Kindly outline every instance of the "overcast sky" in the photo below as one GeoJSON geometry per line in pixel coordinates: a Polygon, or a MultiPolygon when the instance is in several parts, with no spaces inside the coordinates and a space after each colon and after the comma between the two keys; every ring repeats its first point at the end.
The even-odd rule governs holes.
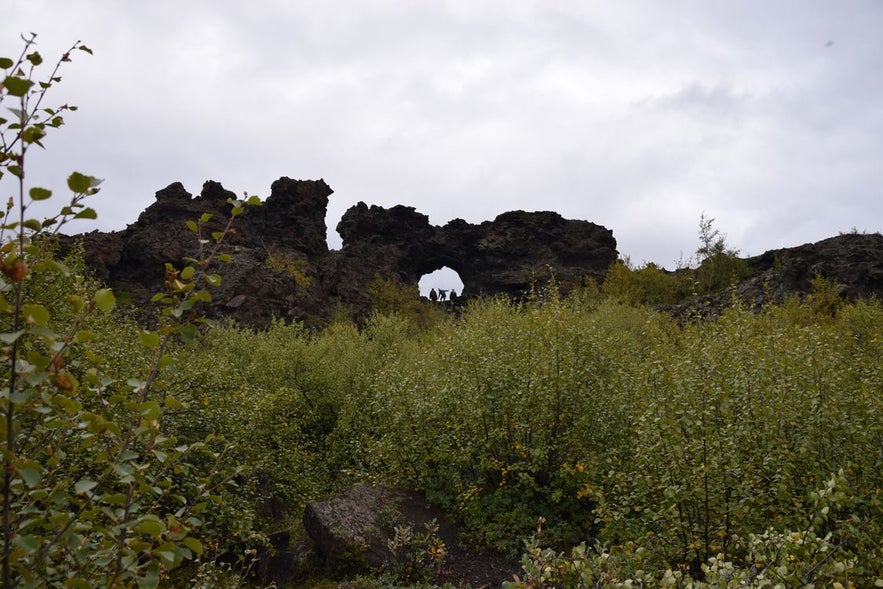
{"type": "MultiPolygon", "coordinates": [[[[330,247],[340,247],[334,228],[345,210],[356,203],[414,206],[438,226],[458,217],[477,224],[508,210],[554,210],[569,218],[589,220],[613,229],[620,253],[636,264],[651,261],[670,268],[696,250],[698,220],[703,211],[744,255],[815,241],[851,230],[883,230],[883,0],[449,0],[4,0],[0,15],[0,55],[17,56],[20,33],[37,32],[40,53],[53,58],[79,39],[95,51],[67,65],[53,103],[72,102],[80,107],[31,159],[31,182],[63,192],[64,179],[73,169],[106,179],[93,203],[100,220],[81,229],[122,229],[153,201],[155,192],[177,180],[196,195],[205,180],[217,180],[233,192],[266,195],[277,177],[324,180],[334,189],[327,217],[330,247]]],[[[4,180],[0,182],[3,200],[13,188],[4,180]]]]}

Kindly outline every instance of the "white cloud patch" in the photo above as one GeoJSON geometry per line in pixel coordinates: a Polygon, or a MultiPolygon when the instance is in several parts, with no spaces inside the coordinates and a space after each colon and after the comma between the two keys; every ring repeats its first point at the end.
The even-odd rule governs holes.
{"type": "Polygon", "coordinates": [[[38,31],[41,52],[55,55],[79,37],[96,51],[69,64],[57,97],[82,106],[34,161],[33,175],[63,192],[63,179],[73,169],[108,178],[96,202],[103,228],[119,228],[134,220],[159,189],[178,179],[194,194],[208,178],[220,181],[229,189],[266,195],[277,177],[324,178],[334,189],[327,219],[331,231],[345,209],[361,199],[372,204],[414,206],[439,225],[457,216],[476,223],[511,209],[552,210],[612,227],[624,255],[668,265],[693,248],[700,213],[713,215],[736,247],[751,253],[820,239],[851,228],[880,230],[882,217],[883,79],[883,5],[876,0],[713,3],[683,0],[674,3],[516,0],[425,2],[382,0],[326,2],[320,0],[237,2],[231,0],[127,3],[108,0],[12,0],[11,18],[0,23],[0,54],[18,51],[18,32],[38,31]]]}

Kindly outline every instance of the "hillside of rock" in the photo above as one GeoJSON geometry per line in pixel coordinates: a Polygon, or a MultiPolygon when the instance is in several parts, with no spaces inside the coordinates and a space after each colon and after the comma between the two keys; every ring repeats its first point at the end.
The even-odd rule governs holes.
{"type": "MultiPolygon", "coordinates": [[[[347,308],[354,318],[362,317],[371,309],[370,286],[379,276],[415,287],[422,276],[446,266],[456,271],[464,283],[463,296],[525,293],[533,284],[544,284],[553,275],[565,289],[587,277],[600,280],[617,256],[616,242],[610,230],[584,220],[568,220],[553,212],[510,211],[477,226],[458,219],[440,227],[429,224],[428,217],[405,205],[385,208],[358,203],[344,214],[337,227],[343,242],[341,250],[327,249],[325,220],[331,188],[322,180],[294,180],[284,177],[272,183],[271,192],[260,207],[250,207],[235,221],[235,231],[224,243],[233,261],[220,269],[224,282],[214,293],[208,316],[231,317],[245,325],[263,327],[275,317],[321,325],[335,309],[347,308]]],[[[198,197],[190,194],[177,182],[156,193],[156,200],[126,229],[116,232],[93,232],[64,239],[64,247],[82,243],[90,270],[136,308],[143,308],[152,295],[162,290],[166,263],[182,268],[185,258],[197,256],[199,238],[185,225],[207,212],[213,216],[203,229],[205,237],[224,228],[230,210],[226,200],[236,197],[216,182],[207,181],[198,197]]]]}
{"type": "MultiPolygon", "coordinates": [[[[265,327],[274,317],[304,321],[309,325],[322,325],[333,313],[345,308],[354,318],[364,317],[371,309],[370,286],[380,276],[415,288],[421,276],[446,266],[456,271],[465,285],[461,296],[500,295],[521,296],[534,285],[544,285],[552,276],[564,292],[588,279],[601,282],[618,255],[612,230],[587,221],[566,219],[554,212],[509,211],[477,225],[456,218],[443,226],[430,225],[428,217],[409,206],[380,207],[359,203],[345,212],[336,228],[343,240],[340,251],[327,248],[325,219],[331,188],[322,180],[293,180],[284,176],[274,182],[261,207],[250,207],[235,221],[235,231],[224,243],[232,262],[219,269],[224,277],[206,313],[212,317],[230,317],[246,326],[265,327]]],[[[200,249],[197,237],[186,225],[207,212],[213,216],[204,227],[204,236],[223,228],[229,216],[228,200],[237,196],[210,180],[195,197],[176,182],[157,192],[155,201],[124,231],[96,232],[64,238],[63,248],[82,242],[88,268],[136,309],[146,309],[151,296],[163,289],[165,263],[181,268],[200,249]]],[[[853,298],[883,294],[883,235],[848,234],[811,244],[771,251],[745,260],[749,276],[733,288],[742,300],[757,306],[796,294],[809,293],[813,277],[819,274],[837,283],[844,297],[853,298]]],[[[732,292],[702,298],[701,305],[719,307],[732,301],[732,292]]]]}

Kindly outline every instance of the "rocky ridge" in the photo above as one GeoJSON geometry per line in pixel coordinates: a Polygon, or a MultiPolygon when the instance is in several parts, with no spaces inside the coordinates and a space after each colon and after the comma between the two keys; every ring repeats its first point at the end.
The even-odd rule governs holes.
{"type": "MultiPolygon", "coordinates": [[[[446,266],[456,271],[465,285],[461,296],[523,294],[534,284],[544,285],[553,275],[565,290],[589,277],[600,281],[618,254],[611,230],[587,221],[563,219],[558,213],[513,211],[477,225],[456,218],[442,227],[430,225],[428,217],[405,205],[386,208],[359,203],[347,210],[336,227],[344,243],[339,251],[327,248],[325,219],[331,188],[322,180],[293,180],[283,177],[271,184],[271,194],[260,207],[247,207],[225,244],[233,262],[222,267],[223,283],[215,292],[207,315],[231,317],[244,325],[264,327],[275,317],[321,325],[334,309],[347,308],[356,319],[370,311],[370,286],[378,276],[415,287],[423,275],[446,266]]],[[[140,307],[162,288],[166,262],[182,268],[184,259],[197,253],[198,239],[185,225],[207,212],[213,216],[203,229],[206,235],[222,229],[229,215],[227,200],[237,196],[210,180],[195,198],[177,182],[156,193],[156,201],[143,212],[136,222],[119,232],[93,232],[65,240],[68,248],[75,238],[83,243],[87,266],[122,297],[140,307]]]]}
{"type": "MultiPolygon", "coordinates": [[[[364,317],[371,309],[370,285],[380,276],[414,288],[423,275],[446,266],[456,271],[465,285],[461,297],[504,294],[518,297],[553,278],[564,293],[589,279],[601,282],[618,255],[612,230],[587,221],[566,219],[554,212],[509,211],[477,225],[456,218],[443,226],[431,225],[427,216],[403,205],[386,208],[359,203],[347,210],[336,227],[344,243],[339,251],[327,247],[325,218],[332,189],[322,180],[293,180],[284,176],[271,184],[270,194],[260,207],[250,207],[236,220],[235,231],[225,243],[232,262],[221,268],[224,283],[213,292],[213,302],[206,311],[210,317],[229,317],[246,326],[264,327],[274,318],[305,321],[309,325],[322,325],[335,310],[345,309],[355,318],[364,317]]],[[[63,248],[82,241],[88,268],[136,308],[142,308],[154,293],[162,290],[166,262],[182,268],[184,258],[197,254],[198,241],[185,224],[207,212],[213,216],[203,229],[207,234],[222,229],[229,215],[227,200],[237,196],[216,182],[207,181],[198,196],[190,195],[179,182],[156,192],[156,200],[125,230],[110,233],[94,232],[63,239],[63,248]]],[[[778,249],[745,260],[749,276],[728,292],[703,298],[680,307],[721,307],[730,304],[734,296],[755,307],[811,292],[813,276],[820,275],[837,283],[841,295],[849,299],[883,294],[883,237],[879,234],[847,234],[792,248],[778,249]]]]}

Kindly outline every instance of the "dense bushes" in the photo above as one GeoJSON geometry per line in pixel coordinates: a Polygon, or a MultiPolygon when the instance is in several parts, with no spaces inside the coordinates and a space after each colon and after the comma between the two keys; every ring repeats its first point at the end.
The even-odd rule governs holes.
{"type": "MultiPolygon", "coordinates": [[[[143,331],[115,313],[114,293],[85,278],[77,260],[60,261],[52,245],[57,231],[72,219],[95,219],[96,213],[83,202],[98,190],[100,180],[75,172],[67,178],[71,199],[53,216],[39,221],[30,212],[36,202],[50,199],[53,191],[31,184],[26,165],[29,149],[42,145],[47,131],[64,125],[62,114],[76,109],[67,105],[52,109],[43,99],[61,79],[57,74],[74,51],[91,51],[78,43],[62,56],[48,75],[41,77],[42,56],[34,50],[35,38],[29,36],[18,59],[0,58],[5,75],[0,87],[0,103],[14,118],[0,118],[0,178],[11,179],[11,195],[0,226],[0,363],[3,381],[0,397],[3,474],[2,547],[0,583],[4,587],[156,587],[184,561],[200,557],[212,543],[215,520],[209,509],[237,470],[224,459],[227,448],[214,434],[202,439],[179,439],[168,422],[183,405],[173,394],[159,394],[155,385],[158,375],[173,362],[167,351],[198,334],[194,305],[211,297],[201,286],[220,280],[205,270],[217,252],[216,247],[179,270],[167,267],[167,291],[158,295],[164,317],[156,331],[143,331]]],[[[220,245],[227,230],[204,243],[220,245]]],[[[241,207],[234,203],[231,219],[241,207]]]]}
{"type": "Polygon", "coordinates": [[[583,315],[558,301],[514,307],[501,299],[475,304],[460,321],[404,350],[377,375],[372,409],[384,418],[385,431],[377,446],[389,469],[407,483],[419,486],[440,502],[461,512],[482,541],[502,545],[532,528],[540,514],[582,515],[559,520],[555,529],[568,538],[583,537],[590,526],[587,505],[576,493],[591,466],[604,460],[603,453],[622,444],[617,432],[622,415],[604,394],[605,386],[619,377],[615,348],[640,346],[631,333],[604,330],[602,314],[583,315]]]}
{"type": "Polygon", "coordinates": [[[748,571],[763,550],[770,551],[796,534],[815,550],[793,548],[792,570],[813,576],[821,549],[836,553],[849,579],[873,580],[880,575],[883,472],[883,398],[883,307],[875,301],[840,307],[835,316],[817,309],[812,298],[769,308],[758,315],[736,307],[718,318],[678,326],[663,313],[594,296],[560,301],[550,294],[518,305],[499,299],[475,302],[460,317],[421,331],[397,315],[379,315],[363,331],[342,323],[313,335],[296,326],[278,324],[265,334],[223,328],[188,352],[219,376],[192,385],[207,397],[198,413],[239,441],[239,459],[260,468],[271,489],[286,500],[293,514],[301,501],[349,482],[368,480],[416,488],[460,516],[469,531],[466,541],[516,550],[542,517],[546,521],[541,541],[560,547],[586,542],[586,561],[615,554],[620,567],[634,566],[659,579],[670,569],[675,579],[702,578],[709,566],[748,571]]]}

